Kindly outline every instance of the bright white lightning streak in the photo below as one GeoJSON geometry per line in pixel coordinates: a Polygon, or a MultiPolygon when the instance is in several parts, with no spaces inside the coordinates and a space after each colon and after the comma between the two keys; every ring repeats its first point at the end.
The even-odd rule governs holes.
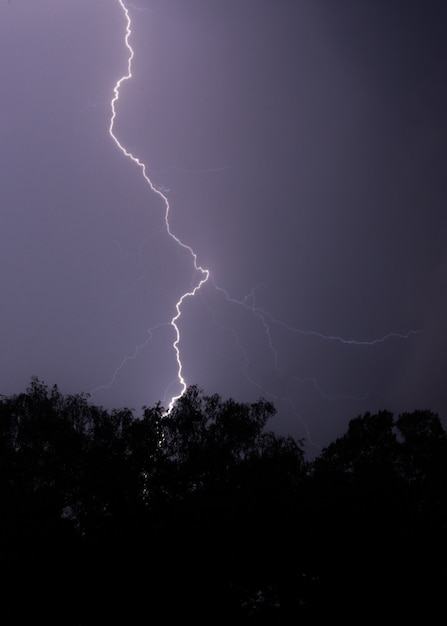
{"type": "MultiPolygon", "coordinates": [[[[182,294],[175,306],[176,313],[169,322],[175,333],[175,339],[172,344],[175,354],[177,365],[177,380],[180,385],[180,393],[172,397],[168,405],[167,414],[172,409],[175,403],[183,394],[187,388],[187,384],[183,376],[183,367],[179,346],[181,339],[178,322],[182,314],[182,305],[187,298],[194,297],[204,284],[210,279],[216,291],[222,293],[226,301],[237,305],[250,312],[259,319],[264,331],[268,346],[272,354],[274,367],[278,374],[283,373],[278,363],[278,352],[274,344],[271,331],[273,326],[278,326],[290,333],[311,336],[327,341],[337,342],[348,345],[367,346],[372,346],[383,343],[391,338],[406,339],[421,332],[412,330],[405,334],[397,332],[388,333],[382,337],[370,340],[362,340],[348,339],[334,335],[328,335],[315,331],[296,328],[276,318],[263,309],[257,306],[254,288],[242,301],[232,298],[225,289],[217,286],[211,278],[210,271],[198,265],[197,256],[193,249],[181,241],[171,230],[169,220],[170,207],[168,199],[163,192],[165,188],[154,184],[146,172],[146,165],[137,157],[127,150],[115,135],[114,128],[117,115],[116,108],[120,95],[121,88],[124,83],[132,78],[132,61],[134,57],[134,51],[130,43],[131,31],[131,20],[129,12],[124,0],[118,0],[126,20],[125,44],[129,53],[127,64],[127,73],[116,82],[114,89],[114,95],[111,101],[112,114],[110,120],[109,133],[116,145],[124,155],[141,169],[144,178],[151,190],[161,198],[165,207],[165,226],[167,234],[172,238],[177,245],[188,251],[191,256],[195,271],[201,275],[201,279],[193,289],[182,294]]],[[[243,371],[247,380],[253,385],[265,392],[264,388],[249,375],[250,359],[247,351],[240,340],[236,331],[230,327],[226,329],[231,331],[238,347],[242,353],[244,361],[243,371]]],[[[132,356],[125,357],[114,373],[112,380],[107,386],[111,386],[119,372],[129,360],[135,359],[139,350],[145,347],[152,337],[152,331],[165,324],[161,324],[149,331],[149,336],[141,345],[137,346],[132,356]]],[[[326,394],[320,387],[315,377],[304,378],[292,377],[299,383],[311,383],[319,394],[328,399],[335,399],[326,394]]],[[[173,167],[167,169],[177,169],[194,173],[220,171],[227,168],[216,168],[204,170],[184,170],[180,168],[173,167]]],[[[307,429],[305,422],[300,418],[303,425],[307,429]]]]}
{"type": "Polygon", "coordinates": [[[146,172],[146,165],[125,148],[114,133],[114,128],[116,117],[116,106],[119,99],[121,86],[128,80],[132,78],[132,61],[134,57],[134,50],[130,44],[131,28],[131,19],[127,8],[123,0],[118,0],[126,19],[126,27],[125,44],[129,53],[127,65],[127,73],[116,82],[114,89],[114,96],[111,102],[112,115],[110,120],[109,133],[115,143],[125,156],[138,166],[141,170],[144,178],[152,191],[162,199],[165,206],[165,224],[168,235],[180,246],[189,252],[193,261],[194,268],[202,277],[194,289],[181,295],[175,306],[177,312],[170,321],[175,333],[175,339],[172,345],[175,352],[177,367],[177,375],[181,390],[179,394],[172,397],[169,403],[167,413],[171,410],[175,403],[183,394],[187,388],[187,384],[183,376],[183,368],[179,346],[181,338],[178,323],[181,316],[182,305],[186,299],[194,296],[207,281],[210,275],[209,271],[198,264],[196,254],[192,248],[181,241],[171,230],[169,220],[170,205],[167,198],[152,182],[146,172]]]}

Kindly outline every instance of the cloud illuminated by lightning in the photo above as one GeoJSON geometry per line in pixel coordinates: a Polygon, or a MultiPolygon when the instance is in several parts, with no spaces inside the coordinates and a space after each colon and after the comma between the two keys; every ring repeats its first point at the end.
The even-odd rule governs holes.
{"type": "Polygon", "coordinates": [[[193,289],[182,294],[175,306],[176,312],[170,322],[175,334],[175,339],[172,345],[175,353],[177,364],[177,375],[181,390],[179,394],[172,397],[168,406],[168,412],[171,410],[176,400],[181,397],[187,388],[187,384],[183,376],[183,366],[179,346],[181,338],[178,323],[182,313],[182,305],[187,298],[193,297],[209,278],[209,271],[198,264],[197,256],[193,249],[178,238],[171,230],[169,220],[170,204],[165,194],[157,187],[153,183],[147,174],[145,164],[137,157],[127,150],[116,136],[114,130],[116,115],[116,108],[120,95],[120,90],[124,83],[132,78],[132,61],[134,57],[134,51],[130,43],[131,29],[131,20],[129,12],[123,0],[118,0],[126,19],[126,25],[125,44],[128,50],[127,73],[118,80],[114,88],[114,95],[111,102],[112,115],[110,120],[109,133],[115,143],[125,156],[138,166],[141,170],[144,178],[152,191],[162,199],[165,207],[165,224],[167,233],[175,242],[179,246],[188,251],[191,256],[194,268],[202,277],[193,289]]]}

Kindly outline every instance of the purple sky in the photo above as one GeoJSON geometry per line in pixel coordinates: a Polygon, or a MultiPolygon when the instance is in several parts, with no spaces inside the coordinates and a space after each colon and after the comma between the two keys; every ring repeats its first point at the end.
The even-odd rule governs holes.
{"type": "Polygon", "coordinates": [[[0,393],[11,394],[24,390],[33,374],[65,393],[92,392],[92,402],[112,408],[165,405],[180,391],[172,322],[178,300],[200,280],[187,245],[210,274],[208,282],[181,306],[179,350],[185,382],[239,401],[272,400],[279,412],[270,425],[279,433],[306,438],[308,452],[317,452],[344,431],[350,419],[366,411],[432,409],[447,421],[447,140],[447,8],[443,2],[400,0],[136,0],[126,3],[131,21],[132,78],[121,83],[113,132],[124,147],[146,165],[146,174],[161,193],[153,192],[139,167],[121,152],[109,134],[114,86],[127,73],[126,16],[119,0],[0,0],[0,66],[2,90],[0,161],[0,289],[0,393]],[[169,227],[182,246],[166,230],[164,194],[169,204],[169,227]]]}

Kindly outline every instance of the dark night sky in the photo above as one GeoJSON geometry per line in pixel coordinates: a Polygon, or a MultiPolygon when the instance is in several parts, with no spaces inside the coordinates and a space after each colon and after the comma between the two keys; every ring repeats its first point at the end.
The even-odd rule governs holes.
{"type": "Polygon", "coordinates": [[[34,375],[65,393],[91,392],[93,402],[111,408],[152,406],[180,393],[172,321],[177,300],[200,279],[187,246],[197,255],[197,263],[211,272],[208,282],[181,306],[179,349],[185,382],[239,401],[272,400],[279,412],[270,425],[279,433],[305,438],[311,454],[343,433],[350,419],[366,411],[432,409],[447,421],[447,37],[447,4],[438,0],[136,0],[126,3],[131,21],[132,78],[121,83],[113,131],[124,147],[146,165],[146,174],[161,194],[151,189],[140,168],[121,152],[109,134],[114,86],[127,71],[126,16],[119,0],[0,0],[0,73],[2,85],[0,163],[0,277],[1,299],[0,350],[0,394],[22,392],[34,375]],[[164,195],[169,203],[169,227],[182,246],[166,230],[164,195]]]}

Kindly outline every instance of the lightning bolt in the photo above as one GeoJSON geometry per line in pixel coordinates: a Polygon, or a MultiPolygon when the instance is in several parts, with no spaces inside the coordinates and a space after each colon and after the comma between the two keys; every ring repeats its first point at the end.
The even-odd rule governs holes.
{"type": "MultiPolygon", "coordinates": [[[[155,330],[162,326],[171,326],[175,336],[172,346],[177,366],[176,384],[180,386],[180,392],[172,396],[168,404],[167,413],[171,411],[175,403],[186,392],[187,384],[183,372],[183,365],[180,350],[181,337],[179,323],[182,313],[182,308],[186,300],[195,296],[201,291],[202,298],[212,315],[214,322],[222,328],[230,332],[238,349],[242,356],[243,364],[242,371],[249,384],[275,400],[287,400],[295,417],[300,421],[307,433],[309,442],[313,444],[307,425],[298,413],[291,398],[277,395],[266,390],[267,383],[262,384],[250,373],[251,361],[249,353],[235,328],[226,323],[219,322],[219,316],[205,296],[203,286],[207,283],[214,293],[222,297],[227,306],[235,306],[253,316],[265,338],[267,348],[270,353],[275,374],[279,377],[287,377],[279,365],[279,352],[275,344],[273,334],[274,329],[281,329],[291,335],[309,336],[326,342],[357,346],[372,347],[392,339],[406,340],[422,331],[412,330],[406,333],[390,332],[376,339],[349,339],[316,331],[297,328],[282,321],[258,305],[256,296],[259,287],[254,288],[242,299],[233,299],[225,289],[215,284],[209,270],[199,264],[196,252],[172,232],[170,224],[170,204],[164,192],[168,193],[167,188],[153,183],[147,172],[146,165],[123,145],[115,133],[115,124],[117,116],[117,107],[123,85],[132,78],[132,63],[134,56],[134,51],[130,42],[132,30],[131,18],[128,7],[137,8],[123,0],[117,0],[126,20],[125,43],[128,53],[126,73],[116,82],[113,93],[109,131],[110,136],[123,155],[138,167],[151,191],[161,199],[164,207],[164,227],[170,238],[190,255],[195,274],[195,286],[182,294],[175,304],[175,312],[170,321],[148,330],[148,338],[136,347],[131,355],[125,357],[116,369],[111,380],[107,385],[95,389],[108,388],[114,383],[120,370],[130,361],[135,360],[139,352],[149,343],[155,330]]],[[[349,396],[336,396],[327,394],[314,376],[302,378],[292,374],[288,377],[300,384],[311,385],[319,395],[327,400],[331,400],[349,396]]],[[[225,167],[194,170],[172,166],[163,171],[174,170],[196,174],[222,171],[225,167]]]]}
{"type": "MultiPolygon", "coordinates": [[[[194,297],[203,285],[208,281],[210,274],[208,270],[199,265],[197,255],[193,249],[182,241],[172,232],[169,221],[170,205],[168,199],[160,189],[156,187],[146,172],[146,165],[136,156],[127,150],[117,137],[114,130],[117,114],[116,110],[120,95],[120,91],[124,83],[132,78],[132,63],[134,56],[134,51],[130,43],[131,31],[131,20],[129,11],[123,0],[118,1],[126,20],[125,45],[128,51],[127,72],[116,83],[114,89],[114,95],[111,101],[111,108],[112,112],[110,120],[109,133],[116,145],[126,158],[130,159],[133,163],[139,167],[145,180],[152,191],[162,199],[165,210],[165,225],[166,231],[176,244],[187,251],[191,257],[195,272],[201,276],[198,282],[194,288],[182,294],[175,306],[176,311],[170,322],[175,334],[175,339],[172,345],[177,363],[177,376],[180,387],[180,393],[172,397],[168,405],[168,413],[183,394],[188,386],[183,375],[183,366],[179,346],[181,339],[178,323],[182,314],[182,306],[186,299],[194,297]]],[[[114,374],[114,380],[118,372],[128,359],[135,358],[137,351],[147,343],[149,339],[137,348],[134,356],[125,358],[114,374]]]]}

